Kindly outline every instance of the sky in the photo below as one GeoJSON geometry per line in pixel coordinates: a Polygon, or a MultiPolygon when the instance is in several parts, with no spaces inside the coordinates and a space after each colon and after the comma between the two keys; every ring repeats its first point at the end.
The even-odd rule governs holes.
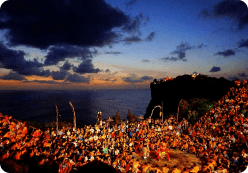
{"type": "Polygon", "coordinates": [[[215,1],[203,0],[198,1],[194,0],[117,0],[23,0],[8,0],[3,3],[0,10],[0,90],[40,89],[62,90],[85,89],[125,89],[129,88],[142,89],[149,89],[150,83],[155,79],[174,78],[180,75],[198,73],[219,78],[223,77],[229,80],[240,79],[248,79],[248,63],[247,59],[248,47],[248,8],[244,2],[236,0],[215,1]]]}

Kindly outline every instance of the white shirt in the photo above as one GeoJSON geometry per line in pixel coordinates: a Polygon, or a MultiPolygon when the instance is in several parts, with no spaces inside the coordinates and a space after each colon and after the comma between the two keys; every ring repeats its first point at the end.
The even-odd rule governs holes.
{"type": "Polygon", "coordinates": [[[94,160],[94,156],[91,156],[90,161],[93,161],[94,160]]]}
{"type": "Polygon", "coordinates": [[[72,142],[75,146],[75,147],[79,146],[77,144],[77,142],[72,142]]]}
{"type": "Polygon", "coordinates": [[[100,129],[97,129],[97,133],[100,133],[100,129]]]}
{"type": "Polygon", "coordinates": [[[95,142],[96,141],[98,140],[98,136],[96,134],[94,137],[95,142]]]}
{"type": "Polygon", "coordinates": [[[88,160],[88,157],[86,155],[85,157],[85,162],[89,161],[88,160]]]}
{"type": "Polygon", "coordinates": [[[247,158],[248,155],[245,153],[241,155],[245,158],[247,158]]]}
{"type": "Polygon", "coordinates": [[[107,130],[111,133],[112,132],[112,128],[110,128],[107,130]]]}
{"type": "Polygon", "coordinates": [[[90,132],[94,133],[94,129],[92,128],[91,127],[90,132]]]}

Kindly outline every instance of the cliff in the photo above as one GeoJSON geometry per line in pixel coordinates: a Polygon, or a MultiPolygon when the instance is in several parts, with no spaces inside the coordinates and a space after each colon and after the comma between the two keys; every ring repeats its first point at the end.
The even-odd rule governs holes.
{"type": "MultiPolygon", "coordinates": [[[[179,76],[171,80],[161,81],[157,82],[153,82],[150,84],[151,94],[151,100],[146,110],[145,118],[149,118],[155,106],[159,105],[161,106],[163,101],[163,112],[165,117],[171,114],[175,114],[177,111],[178,105],[181,99],[189,100],[193,98],[203,98],[217,101],[228,92],[230,88],[235,86],[235,83],[225,79],[223,77],[218,79],[213,77],[208,77],[205,75],[197,75],[194,77],[191,75],[185,75],[179,76]]],[[[156,108],[153,113],[152,118],[156,118],[160,116],[159,115],[160,109],[156,108]]]]}

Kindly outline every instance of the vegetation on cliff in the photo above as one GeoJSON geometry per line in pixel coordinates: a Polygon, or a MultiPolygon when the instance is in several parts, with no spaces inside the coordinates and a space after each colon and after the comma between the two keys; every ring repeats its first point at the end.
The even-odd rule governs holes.
{"type": "Polygon", "coordinates": [[[194,98],[192,99],[188,100],[190,101],[184,100],[182,99],[179,106],[179,119],[180,119],[184,118],[188,120],[190,124],[193,124],[197,122],[200,118],[201,117],[205,115],[209,110],[209,109],[213,107],[216,102],[216,101],[208,99],[202,98],[194,98]]]}

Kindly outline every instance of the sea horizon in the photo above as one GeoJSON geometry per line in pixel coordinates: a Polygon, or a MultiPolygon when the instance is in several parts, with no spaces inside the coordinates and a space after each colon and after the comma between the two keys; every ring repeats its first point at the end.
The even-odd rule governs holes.
{"type": "Polygon", "coordinates": [[[57,120],[56,119],[56,113],[55,104],[58,106],[59,112],[62,116],[58,120],[72,120],[73,115],[72,110],[68,102],[71,101],[75,109],[78,123],[83,122],[83,123],[94,124],[96,121],[96,116],[98,111],[103,112],[103,119],[115,116],[119,110],[122,119],[126,119],[129,109],[135,116],[144,115],[147,107],[151,99],[151,94],[150,89],[98,89],[76,90],[44,90],[0,90],[0,97],[2,98],[0,101],[0,112],[6,115],[10,115],[17,119],[29,121],[36,121],[43,123],[57,120]]]}

